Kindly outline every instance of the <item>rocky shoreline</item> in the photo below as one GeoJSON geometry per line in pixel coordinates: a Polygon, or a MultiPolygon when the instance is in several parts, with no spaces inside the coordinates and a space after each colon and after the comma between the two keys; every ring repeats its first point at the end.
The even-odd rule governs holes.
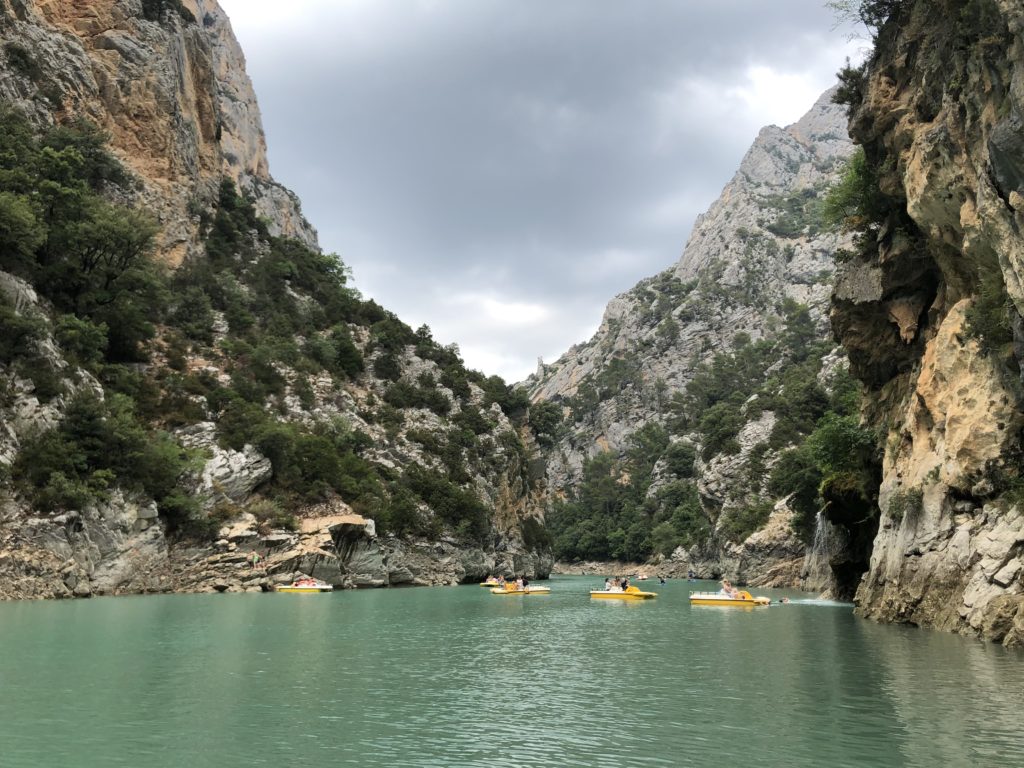
{"type": "Polygon", "coordinates": [[[462,547],[452,540],[424,541],[377,536],[373,520],[349,513],[302,519],[299,531],[273,530],[263,532],[253,515],[244,514],[222,528],[213,547],[171,542],[150,515],[150,510],[121,503],[79,514],[26,520],[18,529],[6,528],[0,543],[0,599],[57,599],[112,595],[161,593],[264,592],[302,576],[312,576],[340,588],[449,585],[482,580],[494,572],[524,573],[533,579],[546,578],[551,570],[551,559],[530,553],[462,547]]]}

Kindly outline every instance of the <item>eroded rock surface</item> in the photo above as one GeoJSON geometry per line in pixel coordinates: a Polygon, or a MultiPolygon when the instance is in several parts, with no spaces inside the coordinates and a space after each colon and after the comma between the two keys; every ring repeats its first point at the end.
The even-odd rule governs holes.
{"type": "Polygon", "coordinates": [[[1021,504],[1020,500],[1022,405],[1020,381],[1024,254],[1022,198],[1024,86],[1024,9],[1014,0],[972,2],[904,2],[880,32],[851,121],[851,133],[861,145],[895,211],[879,228],[877,244],[840,277],[833,301],[833,328],[849,354],[853,372],[869,386],[869,415],[886,437],[880,504],[881,525],[874,543],[870,569],[857,592],[858,611],[866,616],[976,634],[1008,644],[1021,644],[1021,504]]]}

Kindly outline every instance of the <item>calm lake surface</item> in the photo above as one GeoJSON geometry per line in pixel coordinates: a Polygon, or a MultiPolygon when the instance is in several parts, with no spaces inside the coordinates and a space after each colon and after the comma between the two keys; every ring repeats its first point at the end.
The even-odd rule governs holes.
{"type": "MultiPolygon", "coordinates": [[[[959,637],[905,627],[879,626],[853,617],[849,606],[799,602],[755,610],[688,607],[687,593],[701,584],[646,582],[661,595],[652,602],[593,601],[586,595],[598,578],[553,578],[551,596],[498,597],[477,586],[341,592],[329,595],[219,595],[110,598],[87,601],[0,604],[0,764],[6,768],[133,766],[202,768],[206,766],[602,766],[1024,766],[1024,655],[959,637]]],[[[807,601],[807,594],[763,589],[758,593],[807,601]]]]}

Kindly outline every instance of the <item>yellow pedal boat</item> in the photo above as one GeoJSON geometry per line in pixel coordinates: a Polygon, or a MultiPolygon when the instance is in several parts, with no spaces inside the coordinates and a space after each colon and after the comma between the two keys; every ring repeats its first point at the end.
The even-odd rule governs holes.
{"type": "Polygon", "coordinates": [[[537,595],[548,594],[552,591],[550,587],[542,586],[536,586],[530,585],[523,588],[519,588],[513,583],[501,588],[493,588],[490,590],[492,594],[505,595],[537,595]]]}
{"type": "Polygon", "coordinates": [[[590,593],[591,598],[619,599],[638,600],[642,600],[651,599],[657,597],[657,593],[644,591],[634,586],[628,586],[625,591],[621,590],[591,590],[590,593]]]}
{"type": "Polygon", "coordinates": [[[488,580],[481,582],[479,586],[483,587],[493,588],[498,587],[503,588],[505,583],[497,580],[498,579],[488,579],[488,580]]]}
{"type": "Polygon", "coordinates": [[[761,596],[755,597],[745,590],[739,590],[734,598],[721,592],[691,592],[689,597],[690,605],[729,607],[749,607],[768,606],[771,602],[770,598],[761,596]]]}
{"type": "Polygon", "coordinates": [[[334,588],[331,584],[317,580],[309,579],[303,579],[287,585],[278,585],[274,591],[285,593],[311,594],[316,593],[332,592],[334,588]]]}

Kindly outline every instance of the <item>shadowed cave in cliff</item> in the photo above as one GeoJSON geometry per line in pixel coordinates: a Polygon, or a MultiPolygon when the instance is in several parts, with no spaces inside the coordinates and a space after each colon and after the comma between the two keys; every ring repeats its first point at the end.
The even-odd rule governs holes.
{"type": "Polygon", "coordinates": [[[828,551],[827,562],[833,578],[833,592],[837,599],[852,600],[863,574],[869,570],[873,543],[879,527],[878,489],[882,478],[881,464],[877,460],[873,460],[859,472],[843,472],[825,480],[820,490],[824,504],[817,525],[830,524],[836,528],[843,545],[828,551]]]}

